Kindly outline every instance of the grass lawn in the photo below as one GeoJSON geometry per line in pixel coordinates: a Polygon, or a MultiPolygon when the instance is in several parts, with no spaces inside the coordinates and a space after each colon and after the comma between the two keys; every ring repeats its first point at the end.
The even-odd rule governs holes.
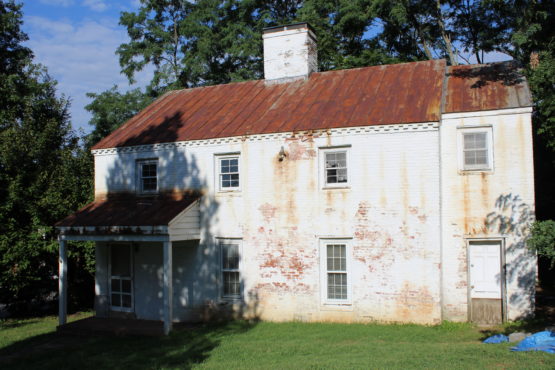
{"type": "MultiPolygon", "coordinates": [[[[70,369],[191,368],[223,368],[227,369],[262,368],[417,368],[492,368],[555,369],[555,355],[541,352],[509,352],[510,344],[485,345],[480,341],[489,335],[470,325],[448,323],[432,327],[412,325],[390,325],[278,323],[260,323],[234,322],[201,326],[197,328],[174,332],[168,337],[122,337],[102,336],[80,337],[55,334],[55,327],[57,322],[55,317],[0,321],[0,369],[32,368],[37,369],[70,369]]],[[[70,319],[84,318],[87,314],[81,314],[70,319]]]]}

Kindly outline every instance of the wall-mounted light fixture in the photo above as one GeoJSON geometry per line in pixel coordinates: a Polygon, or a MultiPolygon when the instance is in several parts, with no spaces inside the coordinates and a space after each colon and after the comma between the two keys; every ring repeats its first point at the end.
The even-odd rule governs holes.
{"type": "Polygon", "coordinates": [[[281,146],[281,149],[278,155],[278,158],[280,162],[284,160],[287,155],[285,151],[283,146],[281,146]]]}

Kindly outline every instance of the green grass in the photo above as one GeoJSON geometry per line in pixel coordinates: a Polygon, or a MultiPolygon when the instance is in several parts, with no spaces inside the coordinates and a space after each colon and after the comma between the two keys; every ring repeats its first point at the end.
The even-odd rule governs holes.
{"type": "Polygon", "coordinates": [[[468,324],[445,323],[439,326],[356,324],[259,323],[253,324],[241,321],[201,326],[197,328],[174,332],[168,337],[121,337],[101,336],[79,337],[55,334],[56,318],[49,317],[26,320],[0,322],[0,368],[81,369],[184,368],[234,369],[257,368],[403,368],[443,368],[448,369],[473,368],[555,369],[555,355],[539,352],[510,352],[510,344],[487,345],[480,342],[487,334],[468,324]]]}

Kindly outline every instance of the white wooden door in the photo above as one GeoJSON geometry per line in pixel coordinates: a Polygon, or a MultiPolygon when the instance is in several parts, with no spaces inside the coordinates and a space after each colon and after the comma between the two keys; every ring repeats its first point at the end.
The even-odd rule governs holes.
{"type": "Polygon", "coordinates": [[[501,299],[501,290],[503,277],[501,267],[501,243],[498,241],[470,241],[469,246],[470,280],[470,294],[471,298],[501,299]]]}

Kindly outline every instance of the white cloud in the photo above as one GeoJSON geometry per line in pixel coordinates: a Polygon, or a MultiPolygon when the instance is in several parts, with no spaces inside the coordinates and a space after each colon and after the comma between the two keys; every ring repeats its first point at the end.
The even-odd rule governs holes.
{"type": "Polygon", "coordinates": [[[24,30],[30,37],[28,44],[35,54],[35,61],[46,66],[49,72],[58,82],[58,91],[72,98],[72,123],[75,128],[83,127],[88,133],[91,129],[87,124],[91,116],[83,107],[91,102],[86,96],[86,92],[103,92],[115,84],[124,89],[147,85],[152,75],[152,69],[137,76],[138,83],[130,87],[125,76],[121,75],[118,56],[114,53],[120,44],[128,41],[125,30],[117,25],[117,18],[85,19],[80,21],[60,20],[53,20],[37,16],[25,16],[24,30]]]}
{"type": "Polygon", "coordinates": [[[108,7],[108,6],[104,0],[84,0],[82,3],[83,6],[87,7],[92,10],[97,12],[101,12],[105,11],[108,7]]]}
{"type": "Polygon", "coordinates": [[[70,6],[74,4],[74,0],[39,0],[40,3],[47,5],[59,6],[66,7],[70,6]]]}

